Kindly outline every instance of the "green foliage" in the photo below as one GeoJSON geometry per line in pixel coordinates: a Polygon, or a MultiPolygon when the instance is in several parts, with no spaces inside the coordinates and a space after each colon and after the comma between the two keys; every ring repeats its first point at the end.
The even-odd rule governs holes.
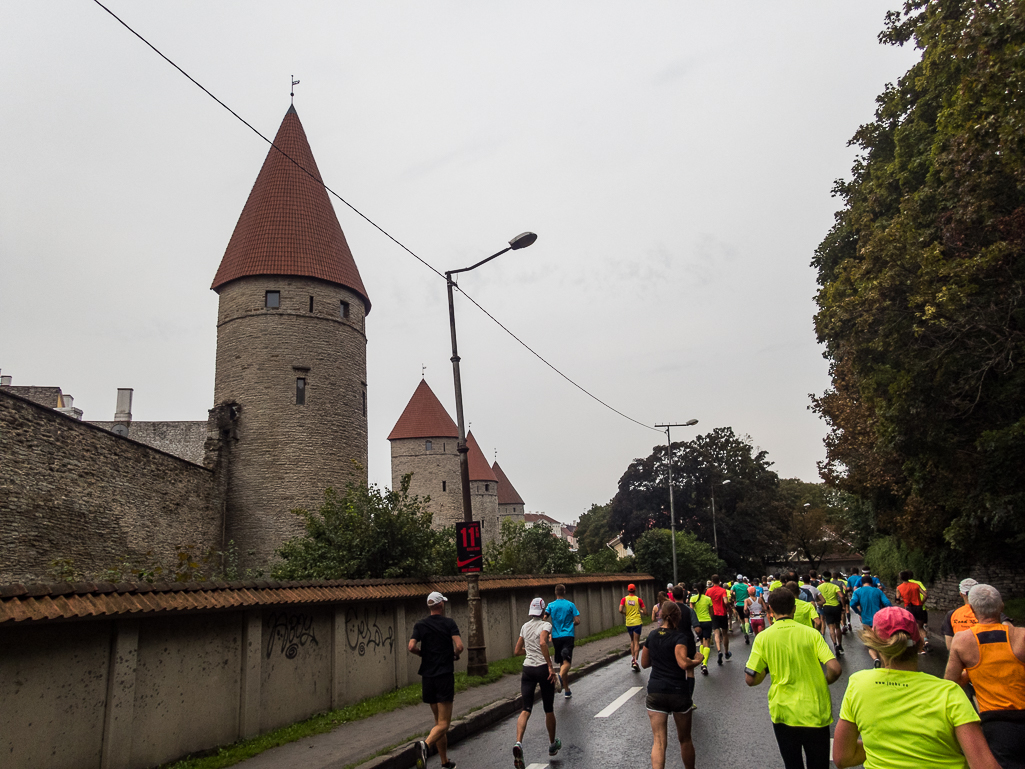
{"type": "MultiPolygon", "coordinates": [[[[578,555],[582,558],[593,555],[598,556],[604,551],[608,551],[606,544],[613,539],[619,533],[610,528],[609,521],[612,505],[611,501],[604,505],[592,504],[589,510],[580,516],[575,533],[578,549],[578,555]]],[[[606,568],[600,571],[608,571],[606,568]]]]}
{"type": "Polygon", "coordinates": [[[875,539],[865,553],[865,564],[890,587],[897,586],[900,571],[908,569],[913,571],[916,579],[928,582],[942,575],[944,564],[940,554],[928,555],[920,549],[911,549],[896,536],[886,536],[875,539]]]}
{"type": "Polygon", "coordinates": [[[484,571],[493,574],[564,574],[577,572],[577,559],[566,541],[553,535],[551,528],[542,522],[528,528],[522,523],[502,518],[500,538],[486,544],[484,550],[484,571]]]}
{"type": "Polygon", "coordinates": [[[616,573],[631,572],[636,570],[634,556],[628,556],[621,558],[610,548],[606,547],[602,550],[585,556],[582,560],[583,571],[590,573],[616,573]]]}
{"type": "Polygon", "coordinates": [[[393,578],[402,577],[421,578],[434,575],[455,573],[454,538],[451,529],[439,533],[431,528],[432,516],[426,506],[430,499],[408,495],[410,475],[402,477],[400,489],[381,492],[377,486],[349,481],[342,496],[331,489],[326,490],[323,504],[318,512],[292,511],[304,521],[305,533],[287,541],[276,552],[283,560],[272,568],[272,577],[281,580],[393,578]],[[451,547],[445,542],[452,538],[451,547]]]}
{"type": "MultiPolygon", "coordinates": [[[[784,513],[779,496],[779,482],[765,451],[755,451],[749,438],[736,436],[731,428],[725,427],[672,446],[674,502],[677,529],[693,532],[699,540],[711,545],[718,539],[719,554],[731,570],[760,572],[765,561],[778,559],[785,549],[780,527],[784,513]],[[713,494],[715,505],[713,532],[713,494]]],[[[647,458],[634,460],[621,478],[609,518],[609,528],[623,532],[623,541],[631,547],[643,533],[651,529],[670,528],[667,479],[666,446],[659,444],[647,458]]]]}
{"type": "Polygon", "coordinates": [[[968,0],[907,0],[902,12],[890,12],[881,40],[892,45],[916,44],[923,59],[880,95],[874,121],[859,128],[851,142],[862,150],[849,181],[838,181],[834,190],[845,204],[812,260],[820,283],[815,329],[831,363],[832,387],[812,404],[831,426],[822,473],[828,482],[865,500],[880,534],[897,536],[910,548],[985,556],[994,540],[1013,550],[1025,542],[1025,369],[1019,364],[1025,348],[1025,106],[1025,14],[1020,3],[1003,0],[979,4],[968,0]]]}
{"type": "MultiPolygon", "coordinates": [[[[712,548],[706,543],[699,541],[693,533],[684,531],[676,531],[677,568],[679,582],[690,583],[707,580],[712,574],[724,572],[727,564],[716,556],[712,548]]],[[[673,580],[672,555],[672,538],[671,531],[664,529],[652,529],[641,535],[634,546],[637,571],[651,574],[660,588],[673,580]]]]}

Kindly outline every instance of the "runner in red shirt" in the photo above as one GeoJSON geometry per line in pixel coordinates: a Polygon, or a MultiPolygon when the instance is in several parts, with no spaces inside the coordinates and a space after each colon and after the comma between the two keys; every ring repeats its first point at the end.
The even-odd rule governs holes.
{"type": "Polygon", "coordinates": [[[728,593],[721,585],[721,581],[719,575],[713,575],[711,579],[712,585],[704,593],[712,600],[712,628],[718,654],[717,664],[722,666],[724,658],[729,661],[733,655],[729,650],[729,636],[728,593]]]}

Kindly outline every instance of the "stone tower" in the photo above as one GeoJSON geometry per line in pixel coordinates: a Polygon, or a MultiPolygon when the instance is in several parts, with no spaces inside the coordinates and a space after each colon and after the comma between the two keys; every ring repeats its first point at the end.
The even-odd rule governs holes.
{"type": "Polygon", "coordinates": [[[498,511],[498,490],[499,482],[471,432],[466,437],[468,452],[467,456],[470,484],[472,518],[481,522],[482,535],[485,541],[494,539],[500,534],[498,511]]]}
{"type": "Polygon", "coordinates": [[[270,151],[240,216],[211,287],[219,296],[214,404],[234,419],[225,451],[227,475],[225,539],[234,539],[247,565],[266,566],[281,543],[302,529],[298,518],[290,513],[293,508],[318,509],[326,487],[343,488],[347,479],[367,480],[367,408],[365,316],[370,312],[370,302],[294,107],[287,109],[270,151]]]}
{"type": "Polygon", "coordinates": [[[458,427],[423,378],[388,437],[391,447],[392,489],[398,489],[403,475],[412,473],[410,493],[422,497],[431,496],[430,508],[433,514],[433,527],[439,529],[463,520],[459,458],[457,451],[458,427]]]}
{"type": "Polygon", "coordinates": [[[492,470],[498,480],[498,506],[499,526],[502,518],[509,518],[520,523],[524,522],[525,508],[525,503],[500,466],[497,461],[492,466],[492,470]]]}

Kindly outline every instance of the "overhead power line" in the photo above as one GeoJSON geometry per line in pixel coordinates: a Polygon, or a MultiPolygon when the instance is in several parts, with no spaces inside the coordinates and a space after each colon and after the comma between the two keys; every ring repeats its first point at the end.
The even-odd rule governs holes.
{"type": "MultiPolygon", "coordinates": [[[[270,139],[189,74],[99,0],[92,1],[101,8],[154,52],[239,121],[294,165],[361,218],[439,277],[445,279],[444,274],[388,232],[279,147],[270,139]]],[[[462,289],[455,287],[475,306],[519,344],[557,374],[583,393],[614,413],[642,427],[657,431],[655,428],[631,417],[615,408],[599,398],[564,373],[528,345],[462,289]]]]}

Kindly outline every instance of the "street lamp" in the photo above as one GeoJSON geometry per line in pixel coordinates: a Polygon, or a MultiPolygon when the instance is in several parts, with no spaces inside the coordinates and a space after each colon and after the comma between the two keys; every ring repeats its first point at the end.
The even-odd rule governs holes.
{"type": "Polygon", "coordinates": [[[667,446],[668,450],[667,455],[671,529],[672,556],[673,564],[673,583],[678,585],[677,553],[675,543],[675,522],[672,479],[672,455],[670,429],[672,427],[692,426],[698,423],[698,419],[691,419],[686,422],[679,424],[664,424],[656,425],[657,428],[665,428],[667,439],[667,446]]]}
{"type": "MultiPolygon", "coordinates": [[[[452,358],[458,429],[457,449],[459,454],[462,495],[463,519],[465,523],[472,523],[472,517],[466,437],[461,388],[461,384],[454,309],[453,288],[456,284],[451,277],[456,274],[470,271],[494,259],[510,250],[519,250],[536,242],[537,234],[524,232],[510,240],[508,247],[469,267],[446,272],[449,315],[452,347],[452,358]]],[[[475,676],[485,676],[488,672],[478,574],[471,572],[467,574],[469,628],[467,674],[475,676]]]]}
{"type": "MultiPolygon", "coordinates": [[[[712,499],[713,532],[715,551],[718,556],[719,550],[718,551],[717,537],[716,520],[715,505],[714,486],[713,484],[711,493],[712,499]]],[[[732,482],[728,479],[719,484],[724,486],[732,482]]]]}

